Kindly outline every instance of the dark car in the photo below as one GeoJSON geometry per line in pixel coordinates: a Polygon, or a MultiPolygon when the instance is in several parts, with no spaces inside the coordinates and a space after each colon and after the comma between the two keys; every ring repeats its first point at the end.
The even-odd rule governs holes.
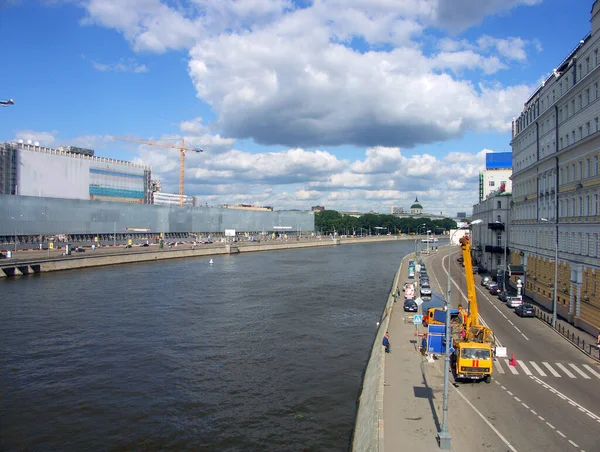
{"type": "Polygon", "coordinates": [[[521,317],[535,317],[535,310],[533,306],[529,304],[521,304],[515,308],[515,313],[521,317]]]}
{"type": "Polygon", "coordinates": [[[506,290],[502,291],[501,291],[497,294],[499,299],[503,302],[505,302],[507,297],[509,295],[508,291],[504,291],[506,290]]]}
{"type": "Polygon", "coordinates": [[[491,295],[497,295],[502,291],[500,287],[498,286],[492,286],[489,291],[491,295]]]}
{"type": "Polygon", "coordinates": [[[457,257],[457,262],[459,263],[463,263],[464,260],[463,257],[459,257],[458,259],[457,257]]]}
{"type": "Polygon", "coordinates": [[[417,312],[418,310],[418,306],[414,299],[406,299],[403,306],[405,312],[417,312]]]}
{"type": "Polygon", "coordinates": [[[143,247],[149,247],[149,244],[148,243],[144,243],[139,246],[143,247]]]}
{"type": "Polygon", "coordinates": [[[80,247],[76,247],[75,250],[77,252],[84,252],[86,251],[85,248],[80,247]]]}

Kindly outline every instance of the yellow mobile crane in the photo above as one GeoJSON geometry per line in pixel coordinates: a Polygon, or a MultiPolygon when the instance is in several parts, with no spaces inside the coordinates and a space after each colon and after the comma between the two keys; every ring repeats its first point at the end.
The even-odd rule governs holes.
{"type": "Polygon", "coordinates": [[[179,205],[183,207],[184,201],[184,189],[185,167],[185,151],[193,151],[199,153],[204,151],[198,148],[190,148],[186,147],[183,138],[181,141],[181,146],[163,143],[144,140],[134,139],[126,137],[111,137],[115,140],[127,141],[132,142],[153,146],[176,149],[180,149],[180,170],[179,193],[179,205]]]}
{"type": "Polygon", "coordinates": [[[455,379],[483,380],[487,383],[491,383],[493,351],[495,347],[495,339],[493,331],[488,327],[480,323],[474,278],[473,276],[469,237],[465,236],[460,241],[466,278],[468,305],[468,317],[465,323],[463,332],[460,338],[454,338],[454,352],[451,358],[455,379]]]}

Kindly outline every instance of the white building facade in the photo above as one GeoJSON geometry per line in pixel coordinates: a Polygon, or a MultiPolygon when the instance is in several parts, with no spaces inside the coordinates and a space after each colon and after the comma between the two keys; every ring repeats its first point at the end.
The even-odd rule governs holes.
{"type": "Polygon", "coordinates": [[[510,223],[510,204],[512,197],[511,193],[497,191],[496,193],[492,193],[484,200],[473,206],[472,221],[482,220],[482,223],[472,225],[472,237],[471,246],[474,264],[489,271],[493,275],[503,275],[508,263],[508,257],[509,249],[508,242],[510,223]]]}
{"type": "Polygon", "coordinates": [[[550,308],[556,284],[558,287],[558,314],[593,334],[597,334],[600,327],[600,227],[599,206],[600,184],[600,29],[600,4],[597,0],[592,7],[592,32],[586,36],[525,103],[523,112],[513,123],[513,135],[511,143],[513,151],[513,204],[510,233],[511,262],[525,267],[525,293],[550,308]],[[554,280],[555,246],[558,246],[558,280],[554,280]]]}

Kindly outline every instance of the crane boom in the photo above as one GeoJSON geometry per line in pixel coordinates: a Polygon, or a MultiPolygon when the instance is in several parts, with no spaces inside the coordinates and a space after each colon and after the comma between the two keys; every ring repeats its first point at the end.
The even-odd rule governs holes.
{"type": "Polygon", "coordinates": [[[185,151],[203,152],[203,149],[197,148],[191,148],[185,147],[184,139],[181,140],[181,146],[158,142],[153,141],[136,139],[125,137],[111,137],[116,140],[134,142],[151,146],[155,146],[180,150],[179,196],[179,205],[183,207],[184,201],[184,190],[185,168],[185,151]]]}
{"type": "Polygon", "coordinates": [[[464,236],[459,241],[461,247],[465,272],[467,291],[468,308],[469,314],[467,324],[467,330],[472,326],[479,326],[478,305],[476,295],[475,284],[473,274],[472,263],[470,249],[470,241],[468,236],[464,236]]]}

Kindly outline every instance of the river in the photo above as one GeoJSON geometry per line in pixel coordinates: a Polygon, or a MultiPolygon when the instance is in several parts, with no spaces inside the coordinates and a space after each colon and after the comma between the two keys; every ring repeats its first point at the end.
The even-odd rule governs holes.
{"type": "Polygon", "coordinates": [[[212,257],[187,259],[36,275],[0,281],[0,450],[167,450],[242,451],[348,451],[362,377],[379,320],[401,258],[414,249],[414,241],[389,242],[212,257]]]}

